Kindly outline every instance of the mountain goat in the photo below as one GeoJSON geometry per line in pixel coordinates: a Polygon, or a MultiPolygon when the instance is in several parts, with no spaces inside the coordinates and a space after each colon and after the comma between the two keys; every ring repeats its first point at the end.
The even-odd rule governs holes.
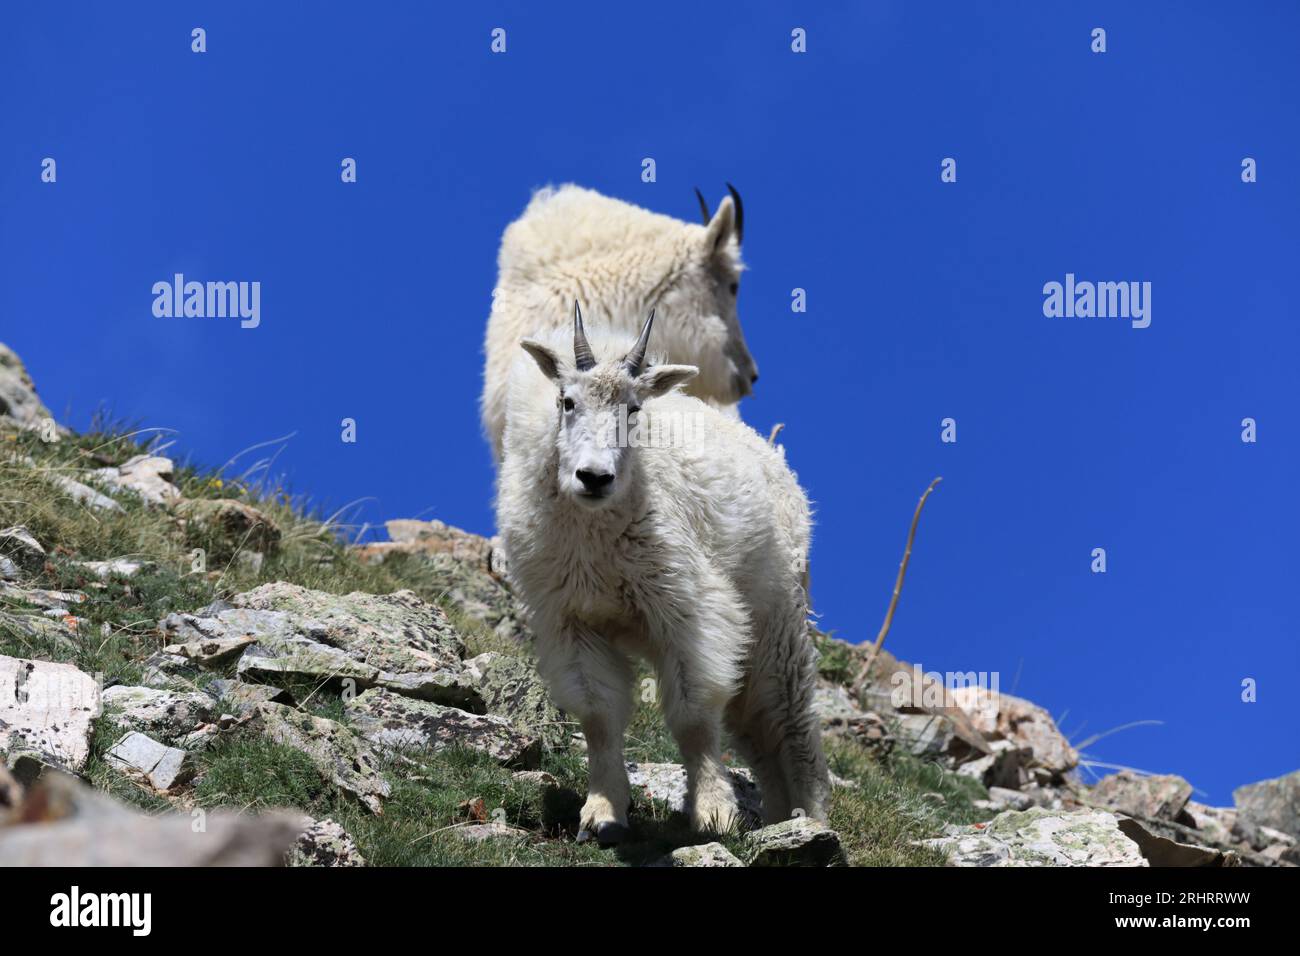
{"type": "Polygon", "coordinates": [[[527,340],[511,372],[497,504],[498,527],[511,557],[510,576],[535,632],[538,668],[556,703],[581,721],[589,762],[589,794],[581,814],[582,829],[606,845],[625,836],[630,793],[622,742],[632,707],[633,657],[647,659],[655,669],[666,722],[679,745],[688,775],[688,810],[697,829],[729,830],[736,822],[738,805],[720,753],[724,725],[759,781],[766,821],[773,822],[799,812],[823,818],[829,785],[818,720],[811,709],[817,660],[806,630],[807,600],[801,577],[810,539],[810,505],[782,453],[740,421],[677,389],[698,371],[692,366],[652,363],[646,353],[653,312],[637,339],[623,335],[587,338],[576,306],[570,354],[564,332],[527,340]]]}
{"type": "Polygon", "coordinates": [[[744,210],[734,188],[711,217],[697,189],[704,225],[691,224],[571,185],[537,191],[521,217],[505,230],[498,255],[499,274],[487,329],[481,418],[496,461],[500,460],[508,375],[523,337],[564,327],[569,304],[579,298],[616,328],[635,336],[642,317],[653,307],[672,331],[658,345],[671,361],[692,362],[701,372],[689,385],[688,392],[721,405],[733,405],[749,393],[758,373],[736,316],[744,210]]]}

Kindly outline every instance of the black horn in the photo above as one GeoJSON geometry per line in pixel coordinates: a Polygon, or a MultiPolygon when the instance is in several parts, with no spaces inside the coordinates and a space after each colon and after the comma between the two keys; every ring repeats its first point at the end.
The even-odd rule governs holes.
{"type": "Polygon", "coordinates": [[[735,220],[736,234],[738,243],[743,242],[744,213],[742,200],[739,194],[731,184],[727,183],[727,188],[732,198],[735,205],[735,220]]]}
{"type": "Polygon", "coordinates": [[[710,223],[711,217],[706,200],[705,199],[698,187],[696,187],[695,192],[699,205],[701,213],[702,224],[706,226],[710,223]]]}
{"type": "Polygon", "coordinates": [[[652,309],[636,343],[623,359],[623,363],[629,375],[635,378],[640,374],[645,358],[648,342],[656,310],[652,309]]]}
{"type": "Polygon", "coordinates": [[[593,353],[586,337],[578,302],[575,298],[574,321],[574,352],[576,368],[580,371],[587,371],[594,367],[596,363],[593,353]]]}

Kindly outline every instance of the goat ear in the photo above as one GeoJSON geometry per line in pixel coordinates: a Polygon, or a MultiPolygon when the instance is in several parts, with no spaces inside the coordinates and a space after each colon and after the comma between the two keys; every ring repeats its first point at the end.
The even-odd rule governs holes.
{"type": "Polygon", "coordinates": [[[548,346],[531,339],[524,339],[520,344],[530,355],[544,374],[553,381],[559,381],[561,362],[556,352],[548,346]]]}
{"type": "Polygon", "coordinates": [[[637,386],[642,400],[659,397],[695,377],[699,371],[698,367],[685,365],[657,365],[648,369],[637,378],[637,386]]]}
{"type": "Polygon", "coordinates": [[[704,249],[707,255],[713,255],[719,251],[736,229],[735,207],[731,196],[726,196],[722,201],[707,226],[704,244],[704,249]]]}

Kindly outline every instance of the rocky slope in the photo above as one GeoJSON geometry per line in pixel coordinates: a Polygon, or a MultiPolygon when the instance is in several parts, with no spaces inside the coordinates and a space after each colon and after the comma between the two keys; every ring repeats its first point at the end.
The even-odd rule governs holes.
{"type": "Polygon", "coordinates": [[[107,427],[82,436],[55,427],[16,355],[0,345],[0,794],[0,864],[572,865],[749,866],[827,865],[1264,866],[1300,863],[1300,772],[1239,789],[1233,809],[1201,805],[1181,778],[1118,773],[1088,786],[1078,776],[1079,755],[1040,707],[1008,695],[987,698],[970,688],[946,691],[882,652],[858,695],[848,687],[865,661],[859,648],[810,629],[823,654],[818,702],[836,783],[829,826],[799,819],[758,828],[758,795],[746,768],[733,766],[733,780],[752,827],[711,841],[690,832],[681,814],[686,779],[653,701],[641,701],[628,741],[635,796],[632,839],[617,851],[600,850],[575,831],[585,777],[582,734],[549,700],[530,663],[528,628],[495,563],[491,542],[435,521],[392,521],[388,541],[353,547],[283,492],[184,467],[107,427]]]}

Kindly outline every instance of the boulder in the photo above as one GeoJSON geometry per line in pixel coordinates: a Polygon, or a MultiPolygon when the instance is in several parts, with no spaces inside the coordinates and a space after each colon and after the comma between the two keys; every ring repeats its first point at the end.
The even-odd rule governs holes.
{"type": "Polygon", "coordinates": [[[1300,769],[1284,776],[1240,787],[1234,791],[1233,796],[1239,816],[1258,826],[1268,826],[1294,837],[1300,837],[1300,769]]]}
{"type": "Polygon", "coordinates": [[[270,702],[293,706],[295,702],[292,696],[288,691],[266,684],[250,684],[235,680],[218,680],[212,682],[207,689],[216,699],[222,708],[240,717],[252,715],[258,704],[270,702]]]}
{"type": "Polygon", "coordinates": [[[1154,867],[1233,867],[1241,865],[1237,854],[1197,845],[1182,843],[1151,832],[1135,819],[1125,817],[1118,820],[1119,829],[1137,844],[1144,858],[1154,867]]]}
{"type": "Polygon", "coordinates": [[[94,679],[71,665],[0,656],[0,751],[11,755],[21,750],[38,754],[43,762],[75,773],[83,769],[89,756],[93,719],[100,714],[100,689],[94,679]]]}
{"type": "Polygon", "coordinates": [[[1093,809],[1070,812],[1052,811],[1036,807],[1025,811],[1004,811],[987,824],[949,825],[941,838],[922,841],[927,845],[946,852],[949,866],[973,867],[1002,866],[1084,866],[1123,867],[1148,865],[1137,844],[1122,832],[1114,815],[1107,811],[1093,809]]]}
{"type": "Polygon", "coordinates": [[[133,457],[120,466],[103,468],[91,472],[90,477],[115,493],[127,491],[135,494],[148,504],[156,506],[164,506],[180,500],[182,492],[171,483],[174,469],[173,461],[165,457],[141,454],[133,457]]]}
{"type": "Polygon", "coordinates": [[[216,717],[213,699],[205,693],[161,689],[144,686],[114,686],[104,690],[102,700],[106,717],[120,726],[169,742],[180,739],[203,724],[211,722],[216,717]]]}
{"type": "Polygon", "coordinates": [[[154,789],[161,792],[168,792],[187,782],[193,777],[195,769],[186,751],[165,745],[139,732],[131,731],[118,740],[104,755],[105,762],[119,770],[140,776],[154,789]]]}
{"type": "Polygon", "coordinates": [[[488,715],[478,715],[430,702],[408,698],[381,688],[373,688],[346,703],[347,721],[361,736],[375,745],[398,750],[427,749],[436,752],[458,745],[489,755],[504,766],[521,769],[535,769],[541,754],[540,740],[520,732],[507,719],[488,715]]]}
{"type": "Polygon", "coordinates": [[[565,718],[564,714],[552,703],[546,688],[531,659],[488,651],[465,662],[466,669],[474,679],[486,713],[506,718],[517,728],[541,739],[547,747],[554,750],[563,748],[570,738],[574,722],[565,718]]]}
{"type": "Polygon", "coordinates": [[[341,825],[330,819],[316,820],[309,818],[309,823],[286,854],[286,865],[298,867],[319,867],[336,868],[365,866],[366,862],[354,841],[341,825]]]}
{"type": "Polygon", "coordinates": [[[1078,754],[1057,728],[1047,711],[1028,701],[1006,694],[991,694],[980,687],[960,687],[949,691],[959,706],[965,710],[976,728],[989,740],[1006,739],[1019,746],[1029,748],[1033,754],[1033,765],[1046,769],[1053,777],[1059,777],[1078,765],[1078,754]]]}
{"type": "Polygon", "coordinates": [[[382,813],[382,800],[390,796],[391,788],[379,770],[379,762],[371,750],[347,728],[332,720],[303,713],[285,705],[267,702],[258,704],[248,725],[276,743],[301,751],[309,757],[322,776],[375,814],[382,813]]]}
{"type": "Polygon", "coordinates": [[[1125,770],[1100,779],[1091,789],[1091,797],[1094,802],[1127,815],[1174,821],[1184,816],[1184,810],[1192,792],[1192,785],[1182,778],[1174,775],[1142,775],[1125,770]]]}
{"type": "Polygon", "coordinates": [[[821,867],[833,865],[842,865],[845,861],[838,834],[823,823],[804,817],[795,817],[746,834],[745,840],[750,866],[786,866],[821,867]]]}

